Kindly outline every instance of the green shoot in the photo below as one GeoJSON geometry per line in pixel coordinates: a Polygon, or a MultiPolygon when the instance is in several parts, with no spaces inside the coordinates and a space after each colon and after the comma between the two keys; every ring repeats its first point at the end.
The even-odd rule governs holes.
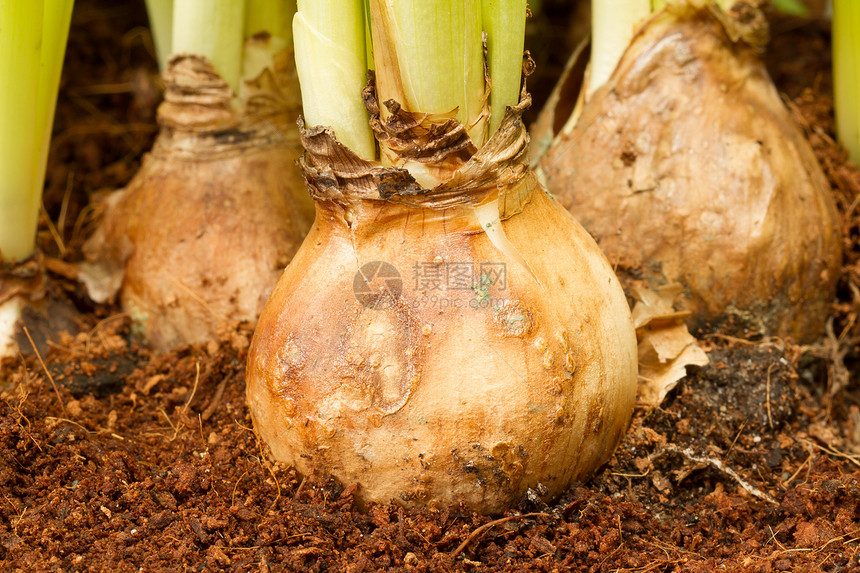
{"type": "Polygon", "coordinates": [[[272,36],[284,40],[288,45],[292,45],[292,20],[296,10],[296,2],[284,0],[245,0],[246,4],[245,11],[245,27],[244,34],[246,38],[250,37],[261,32],[267,32],[272,36]]]}
{"type": "Polygon", "coordinates": [[[860,33],[860,3],[856,0],[833,0],[832,44],[833,54],[834,98],[837,133],[840,142],[849,152],[852,161],[860,166],[860,33]]]}
{"type": "Polygon", "coordinates": [[[473,141],[479,147],[483,144],[487,125],[481,120],[484,112],[484,79],[481,34],[481,4],[479,0],[369,0],[378,93],[380,101],[395,99],[408,111],[430,113],[447,113],[457,109],[457,119],[465,125],[473,141]]]}
{"type": "MultiPolygon", "coordinates": [[[[40,156],[35,182],[36,187],[34,197],[41,197],[46,170],[63,62],[70,28],[74,0],[45,0],[45,7],[42,31],[39,86],[37,102],[37,137],[40,143],[39,148],[40,156]]],[[[41,199],[33,208],[33,218],[37,220],[41,199]]]]}
{"type": "MultiPolygon", "coordinates": [[[[293,39],[292,22],[296,9],[296,3],[283,0],[246,0],[245,13],[245,38],[242,68],[242,76],[244,80],[254,80],[266,69],[275,70],[277,56],[292,48],[293,39]]],[[[248,94],[243,90],[240,96],[244,99],[248,94]]]]}
{"type": "Polygon", "coordinates": [[[241,74],[244,23],[244,0],[174,0],[172,51],[177,54],[187,53],[205,56],[210,62],[237,95],[241,74]]]}
{"type": "Polygon", "coordinates": [[[360,93],[366,83],[367,65],[363,0],[299,0],[298,9],[293,20],[293,32],[296,63],[301,89],[305,121],[308,126],[327,126],[333,129],[338,140],[362,158],[369,160],[376,159],[375,143],[360,93]]]}
{"type": "Polygon", "coordinates": [[[4,258],[16,260],[28,257],[34,248],[36,223],[31,215],[34,203],[35,179],[39,150],[37,136],[37,108],[32,104],[38,98],[40,52],[43,12],[43,2],[3,2],[0,11],[0,74],[7,88],[0,91],[0,111],[3,128],[0,140],[0,163],[4,174],[0,195],[0,251],[4,258]]]}
{"type": "Polygon", "coordinates": [[[367,63],[369,70],[375,70],[375,65],[373,53],[372,34],[370,20],[370,11],[369,0],[364,0],[364,12],[366,51],[367,63]]]}
{"type": "Polygon", "coordinates": [[[610,77],[634,35],[637,28],[651,13],[651,0],[592,0],[592,47],[591,66],[587,94],[589,96],[602,86],[610,77]]]}
{"type": "Polygon", "coordinates": [[[38,0],[27,2],[0,2],[0,76],[6,88],[0,91],[0,123],[3,127],[0,136],[0,172],[4,175],[0,190],[0,254],[7,260],[21,260],[30,255],[35,247],[35,237],[56,101],[73,4],[72,0],[38,0]]]}
{"type": "Polygon", "coordinates": [[[513,106],[518,102],[521,82],[526,14],[526,0],[482,0],[482,13],[483,27],[487,34],[488,63],[491,82],[491,110],[489,133],[493,134],[501,122],[506,106],[513,106]]]}
{"type": "Polygon", "coordinates": [[[168,57],[173,53],[171,47],[172,37],[174,0],[146,0],[147,11],[150,23],[150,29],[159,65],[159,69],[162,73],[166,70],[168,57]]]}

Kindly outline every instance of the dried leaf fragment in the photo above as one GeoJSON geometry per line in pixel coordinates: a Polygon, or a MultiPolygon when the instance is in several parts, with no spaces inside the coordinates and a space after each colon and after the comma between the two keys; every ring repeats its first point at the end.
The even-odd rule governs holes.
{"type": "Polygon", "coordinates": [[[639,401],[654,406],[659,405],[665,397],[686,375],[686,366],[706,366],[709,362],[707,355],[697,344],[696,339],[689,332],[683,318],[689,313],[673,309],[673,301],[682,288],[677,283],[663,287],[656,291],[641,287],[634,288],[633,293],[638,301],[632,312],[638,342],[639,362],[639,401]]]}

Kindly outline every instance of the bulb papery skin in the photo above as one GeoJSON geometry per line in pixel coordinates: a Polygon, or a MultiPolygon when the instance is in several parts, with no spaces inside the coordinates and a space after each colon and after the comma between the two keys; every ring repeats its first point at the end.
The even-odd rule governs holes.
{"type": "Polygon", "coordinates": [[[519,503],[528,488],[543,484],[551,497],[588,475],[609,458],[629,423],[637,386],[636,339],[624,294],[605,257],[585,230],[541,188],[526,164],[527,137],[518,112],[505,118],[499,132],[446,182],[431,190],[423,189],[404,171],[365,162],[335,141],[330,131],[318,129],[302,132],[306,150],[302,163],[309,188],[317,203],[317,216],[310,233],[275,288],[261,315],[250,347],[246,375],[248,403],[256,430],[276,459],[294,465],[300,473],[326,472],[347,484],[356,483],[359,503],[396,501],[407,506],[447,506],[461,503],[476,511],[497,514],[519,503]],[[517,256],[499,251],[481,227],[474,206],[497,200],[504,235],[517,256]]]}
{"type": "Polygon", "coordinates": [[[157,350],[214,339],[220,324],[242,321],[255,321],[277,279],[294,254],[309,227],[314,210],[295,161],[301,149],[295,119],[300,111],[282,98],[298,97],[278,87],[276,79],[266,72],[245,88],[251,95],[242,111],[235,110],[230,89],[203,58],[187,55],[174,57],[165,78],[168,88],[159,111],[160,130],[156,143],[129,185],[108,198],[100,225],[85,247],[87,261],[81,273],[92,298],[100,302],[119,294],[123,310],[131,315],[135,329],[157,350]]]}
{"type": "Polygon", "coordinates": [[[718,21],[710,10],[688,10],[679,14],[656,14],[634,39],[607,84],[587,102],[573,130],[560,133],[538,163],[548,188],[597,240],[625,284],[642,278],[652,287],[680,281],[691,327],[701,332],[718,327],[809,341],[821,334],[833,299],[841,262],[840,225],[830,189],[811,148],[783,104],[755,50],[743,42],[731,41],[727,21],[718,21]]]}

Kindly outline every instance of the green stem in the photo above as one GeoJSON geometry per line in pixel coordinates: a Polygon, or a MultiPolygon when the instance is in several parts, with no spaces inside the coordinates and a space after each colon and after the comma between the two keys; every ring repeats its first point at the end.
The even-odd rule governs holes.
{"type": "Polygon", "coordinates": [[[526,14],[526,0],[482,0],[482,15],[483,27],[487,34],[488,59],[491,89],[491,113],[488,133],[493,134],[500,124],[506,107],[515,105],[519,100],[522,70],[522,56],[524,45],[526,14]]]}
{"type": "Polygon", "coordinates": [[[364,12],[365,32],[366,52],[367,64],[369,70],[375,70],[375,64],[373,52],[372,35],[370,20],[370,9],[369,0],[364,0],[364,12]]]}
{"type": "Polygon", "coordinates": [[[591,95],[609,79],[634,35],[639,24],[651,14],[651,0],[592,0],[592,50],[590,75],[587,95],[591,95]]]}
{"type": "MultiPolygon", "coordinates": [[[[247,81],[256,79],[266,68],[274,72],[278,67],[276,63],[280,55],[292,48],[293,41],[292,20],[296,10],[296,3],[283,0],[246,0],[245,19],[245,37],[242,68],[242,78],[247,81]]],[[[243,101],[248,95],[243,88],[241,95],[243,101]]],[[[292,55],[287,56],[292,60],[292,55]]]]}
{"type": "Polygon", "coordinates": [[[860,3],[856,0],[833,0],[833,7],[832,42],[833,54],[834,98],[837,132],[840,143],[847,149],[853,162],[860,165],[860,32],[860,3]]]}
{"type": "Polygon", "coordinates": [[[50,143],[64,58],[70,27],[74,0],[45,0],[45,9],[43,22],[42,43],[37,116],[37,136],[39,140],[40,154],[37,174],[34,183],[36,187],[33,193],[34,200],[30,217],[37,222],[41,204],[41,199],[50,148],[50,143]]]}
{"type": "Polygon", "coordinates": [[[366,82],[367,65],[363,0],[298,0],[298,10],[293,20],[293,34],[297,69],[301,87],[304,117],[308,126],[327,126],[333,129],[338,140],[364,159],[375,160],[375,141],[368,123],[368,116],[362,101],[361,92],[366,82]]]}
{"type": "Polygon", "coordinates": [[[150,30],[153,40],[159,65],[159,69],[162,73],[166,70],[167,60],[172,52],[171,46],[173,30],[173,22],[174,0],[146,0],[146,4],[150,25],[150,30]]]}
{"type": "Polygon", "coordinates": [[[481,39],[481,5],[479,0],[369,0],[378,93],[381,101],[396,99],[407,111],[433,113],[446,113],[457,109],[457,119],[466,126],[473,141],[479,146],[483,143],[486,124],[480,120],[484,112],[484,94],[483,51],[481,39]]]}
{"type": "Polygon", "coordinates": [[[174,6],[172,47],[175,54],[186,53],[204,56],[211,62],[215,69],[237,94],[241,75],[244,23],[244,0],[175,0],[174,6]]]}
{"type": "Polygon", "coordinates": [[[35,237],[56,100],[73,4],[72,0],[38,0],[27,2],[0,2],[0,80],[7,89],[0,90],[0,164],[3,180],[0,186],[0,255],[9,260],[20,260],[30,255],[35,247],[35,237]]]}
{"type": "Polygon", "coordinates": [[[292,20],[296,10],[296,2],[283,0],[245,0],[246,4],[245,11],[245,25],[244,34],[246,38],[261,32],[267,32],[272,36],[284,40],[288,45],[292,45],[292,20]]]}
{"type": "Polygon", "coordinates": [[[20,260],[30,255],[34,247],[36,223],[30,215],[32,209],[34,181],[39,153],[37,146],[37,107],[32,103],[38,99],[39,67],[43,12],[43,2],[1,2],[0,7],[0,78],[7,89],[0,90],[0,113],[2,129],[0,136],[0,171],[3,175],[0,191],[0,253],[5,259],[20,260]]]}

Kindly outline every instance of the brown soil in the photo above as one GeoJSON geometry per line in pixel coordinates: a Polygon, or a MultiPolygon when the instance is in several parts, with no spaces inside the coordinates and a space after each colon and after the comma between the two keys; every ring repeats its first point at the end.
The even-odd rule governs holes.
{"type": "Polygon", "coordinates": [[[27,326],[39,355],[24,336],[25,354],[2,365],[15,384],[0,400],[0,569],[7,571],[162,571],[166,570],[403,571],[860,571],[860,390],[853,381],[858,365],[857,287],[860,283],[857,207],[860,173],[834,141],[828,28],[818,23],[777,22],[768,59],[772,74],[824,166],[845,217],[845,266],[829,332],[815,345],[801,348],[784,341],[707,337],[712,364],[691,375],[657,411],[638,410],[629,433],[612,460],[596,476],[549,503],[535,490],[501,521],[457,509],[406,511],[395,505],[373,506],[363,514],[352,505],[355,488],[317,475],[301,480],[292,469],[270,461],[252,430],[244,399],[244,360],[252,330],[242,324],[223,332],[219,341],[156,355],[133,340],[126,317],[115,307],[92,305],[75,281],[73,267],[94,215],[88,206],[98,193],[127,183],[155,136],[154,111],[160,97],[142,3],[78,0],[55,128],[40,241],[49,273],[43,314],[29,312],[27,326]]]}

